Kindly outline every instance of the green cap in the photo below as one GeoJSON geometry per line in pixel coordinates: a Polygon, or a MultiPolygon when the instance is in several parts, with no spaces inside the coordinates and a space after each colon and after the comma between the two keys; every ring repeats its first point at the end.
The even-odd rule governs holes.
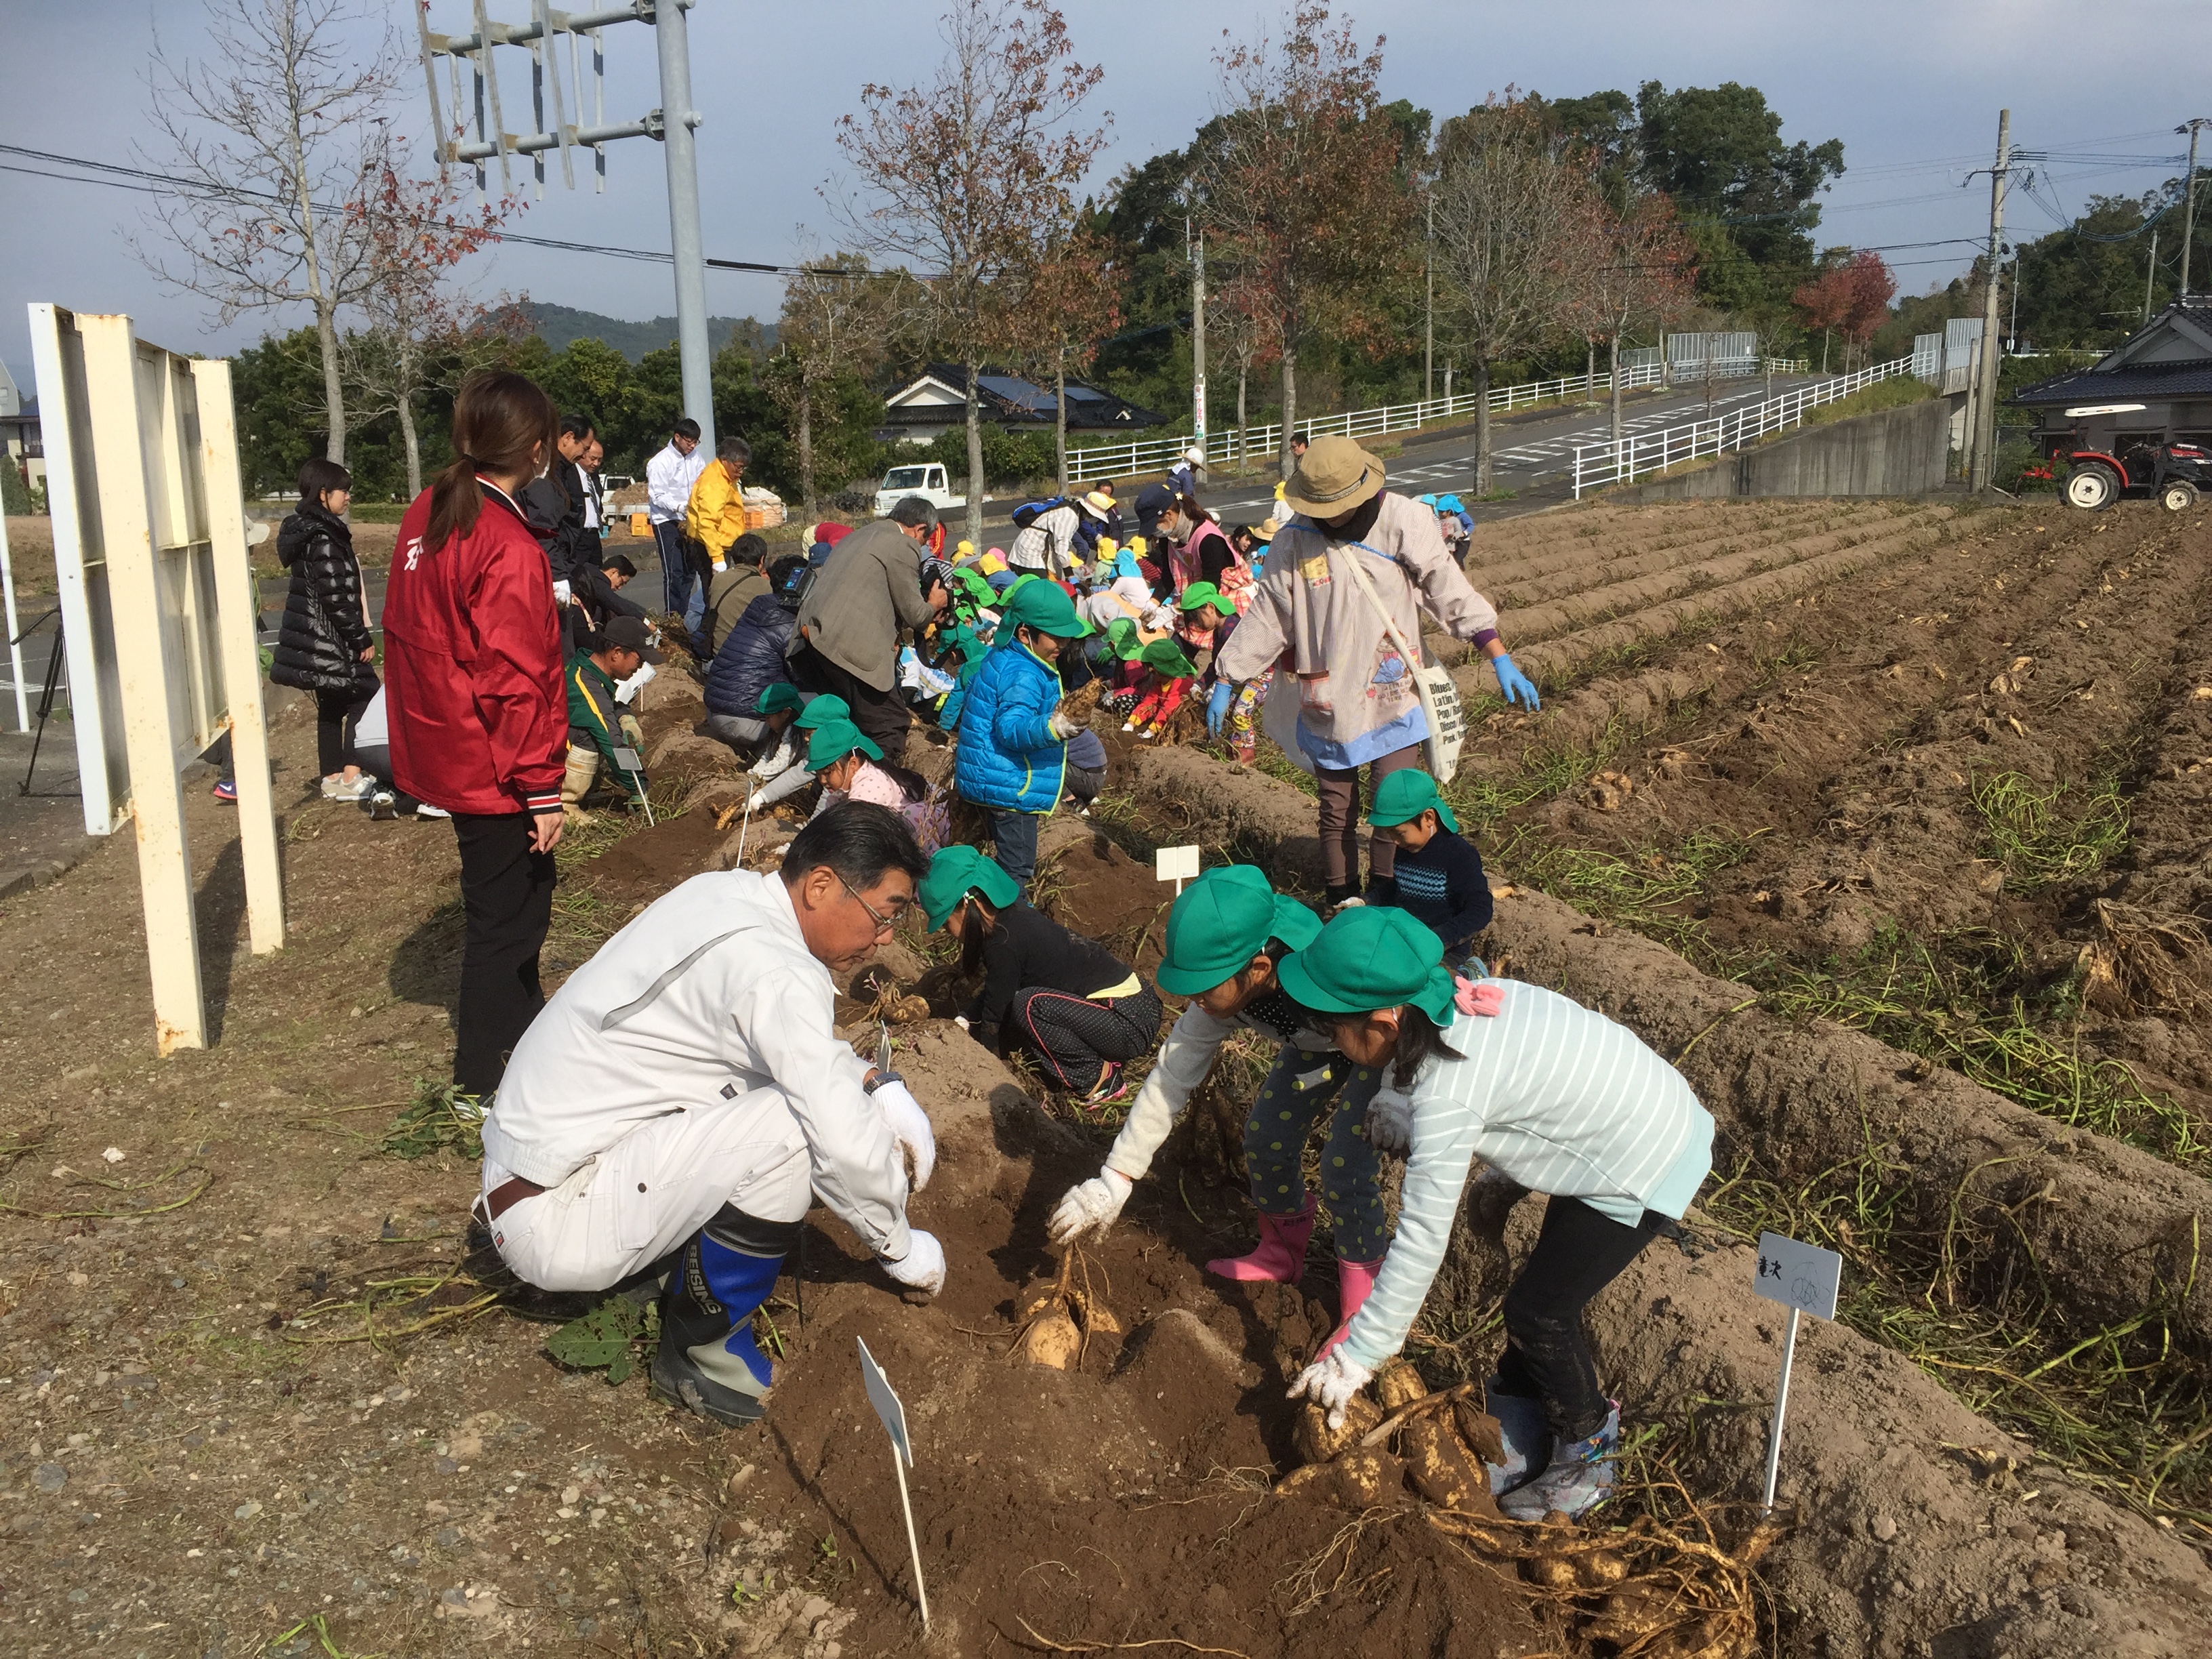
{"type": "Polygon", "coordinates": [[[1152,641],[1143,647],[1139,659],[1146,666],[1158,673],[1174,678],[1191,678],[1197,673],[1196,666],[1173,640],[1164,639],[1152,641]]]}
{"type": "Polygon", "coordinates": [[[1426,810],[1435,810],[1443,826],[1455,834],[1461,829],[1456,817],[1443,799],[1433,776],[1421,769],[1407,768],[1388,774],[1376,789],[1369,822],[1376,827],[1393,827],[1410,821],[1426,810]]]}
{"type": "Polygon", "coordinates": [[[857,750],[871,760],[882,758],[883,750],[849,720],[836,720],[815,727],[808,743],[807,769],[818,775],[830,765],[857,750]]]}
{"type": "Polygon", "coordinates": [[[1443,943],[1434,931],[1397,908],[1371,905],[1342,911],[1321,930],[1313,943],[1281,961],[1278,973],[1284,989],[1300,1005],[1320,1012],[1356,1014],[1408,1004],[1419,1007],[1441,1026],[1449,1026],[1455,1016],[1453,975],[1442,963],[1443,943]]]}
{"type": "Polygon", "coordinates": [[[1105,629],[1105,636],[1116,657],[1124,662],[1139,659],[1144,648],[1135,621],[1127,617],[1121,617],[1109,623],[1105,629]]]}
{"type": "Polygon", "coordinates": [[[822,695],[807,702],[795,723],[799,727],[811,732],[824,725],[842,721],[850,723],[850,708],[845,700],[833,695],[822,695]]]}
{"type": "Polygon", "coordinates": [[[1297,950],[1310,943],[1320,932],[1320,923],[1304,905],[1274,892],[1264,874],[1254,866],[1220,866],[1200,874],[1176,901],[1168,920],[1164,958],[1155,976],[1158,988],[1177,995],[1201,995],[1235,976],[1273,938],[1297,950]]]}
{"type": "Polygon", "coordinates": [[[994,908],[1003,909],[1020,898],[1018,884],[1004,869],[972,846],[957,844],[942,848],[933,858],[917,891],[930,932],[940,930],[968,893],[977,890],[994,908]]]}
{"type": "Polygon", "coordinates": [[[1222,595],[1216,585],[1209,581],[1200,580],[1189,584],[1183,591],[1177,602],[1179,609],[1186,612],[1194,611],[1203,606],[1211,605],[1225,617],[1235,614],[1236,608],[1233,603],[1222,595]]]}
{"type": "Polygon", "coordinates": [[[1077,639],[1089,636],[1094,630],[1077,612],[1073,601],[1059,584],[1039,578],[1018,583],[1009,596],[1002,617],[1008,624],[1027,626],[1037,632],[1062,638],[1077,639]]]}
{"type": "Polygon", "coordinates": [[[788,682],[776,682],[763,688],[757,702],[757,711],[763,715],[783,710],[800,710],[805,705],[798,688],[788,682]]]}

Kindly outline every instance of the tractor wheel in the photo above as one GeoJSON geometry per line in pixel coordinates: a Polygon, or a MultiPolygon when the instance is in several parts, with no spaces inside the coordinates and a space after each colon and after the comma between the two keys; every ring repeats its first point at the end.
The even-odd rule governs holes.
{"type": "Polygon", "coordinates": [[[2194,485],[2185,481],[2176,480],[2168,482],[2164,487],[2159,498],[2167,511],[2176,514],[2185,512],[2194,506],[2198,499],[2198,492],[2194,485]]]}
{"type": "Polygon", "coordinates": [[[2063,486],[2063,497],[2069,506],[2090,512],[2100,511],[2111,505],[2120,495],[2120,480],[2112,468],[2096,462],[2076,466],[2067,477],[2063,486]]]}

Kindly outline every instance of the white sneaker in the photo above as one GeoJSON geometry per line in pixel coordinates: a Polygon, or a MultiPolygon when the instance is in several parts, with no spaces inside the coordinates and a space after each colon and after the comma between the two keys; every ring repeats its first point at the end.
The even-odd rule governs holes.
{"type": "Polygon", "coordinates": [[[351,780],[347,780],[341,775],[324,777],[321,781],[321,793],[325,799],[357,802],[366,799],[373,793],[377,787],[375,780],[365,773],[351,780]]]}
{"type": "Polygon", "coordinates": [[[419,818],[439,819],[448,819],[453,816],[447,810],[436,807],[426,802],[420,802],[416,808],[416,816],[419,818]]]}

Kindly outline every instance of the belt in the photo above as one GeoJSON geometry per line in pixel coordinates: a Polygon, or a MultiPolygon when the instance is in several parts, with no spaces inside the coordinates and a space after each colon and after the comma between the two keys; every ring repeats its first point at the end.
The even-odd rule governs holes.
{"type": "Polygon", "coordinates": [[[486,1226],[489,1226],[515,1203],[524,1199],[539,1194],[547,1190],[544,1186],[516,1176],[480,1196],[473,1207],[486,1226]]]}

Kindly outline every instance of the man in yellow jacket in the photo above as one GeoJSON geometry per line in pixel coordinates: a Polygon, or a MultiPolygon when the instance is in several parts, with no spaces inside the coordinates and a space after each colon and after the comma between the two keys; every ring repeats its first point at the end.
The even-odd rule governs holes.
{"type": "Polygon", "coordinates": [[[704,549],[714,572],[725,570],[729,548],[745,530],[742,478],[750,454],[750,447],[741,437],[727,436],[718,441],[716,461],[704,468],[692,489],[685,516],[685,533],[704,549]]]}

